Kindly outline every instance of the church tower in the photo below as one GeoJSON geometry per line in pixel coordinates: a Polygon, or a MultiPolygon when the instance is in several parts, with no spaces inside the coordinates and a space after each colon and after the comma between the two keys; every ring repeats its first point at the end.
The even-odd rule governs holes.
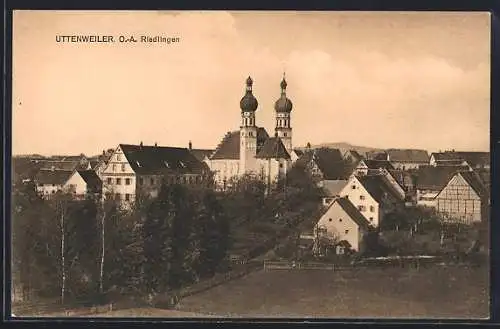
{"type": "Polygon", "coordinates": [[[257,99],[254,96],[252,91],[253,81],[249,76],[246,81],[246,92],[240,102],[241,115],[240,138],[240,174],[251,171],[255,171],[256,169],[257,135],[257,128],[255,120],[255,115],[258,105],[257,99]]]}
{"type": "Polygon", "coordinates": [[[287,83],[285,79],[285,74],[283,74],[283,78],[280,84],[281,90],[281,95],[279,99],[275,102],[276,122],[275,131],[275,135],[280,138],[289,154],[292,150],[292,138],[291,117],[291,113],[293,105],[290,99],[286,98],[286,93],[287,83]]]}

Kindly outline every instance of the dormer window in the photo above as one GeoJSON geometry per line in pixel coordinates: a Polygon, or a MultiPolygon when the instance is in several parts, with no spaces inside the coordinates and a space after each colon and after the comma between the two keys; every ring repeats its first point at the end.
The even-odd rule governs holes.
{"type": "Polygon", "coordinates": [[[184,163],[181,161],[179,161],[180,166],[183,168],[185,168],[186,167],[184,163]]]}
{"type": "Polygon", "coordinates": [[[141,167],[141,163],[140,165],[139,161],[136,160],[136,165],[139,167],[141,167]]]}
{"type": "Polygon", "coordinates": [[[166,161],[164,161],[164,163],[165,167],[170,168],[170,164],[166,161]]]}

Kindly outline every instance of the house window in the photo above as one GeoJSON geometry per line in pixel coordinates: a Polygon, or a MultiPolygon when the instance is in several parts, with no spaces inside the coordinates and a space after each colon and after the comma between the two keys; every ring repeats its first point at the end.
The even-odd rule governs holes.
{"type": "Polygon", "coordinates": [[[287,137],[287,133],[285,131],[284,133],[284,137],[287,137]]]}
{"type": "Polygon", "coordinates": [[[360,200],[365,200],[365,196],[361,195],[360,194],[360,198],[359,196],[360,200]]]}
{"type": "Polygon", "coordinates": [[[107,178],[107,184],[110,184],[108,185],[112,184],[112,178],[107,178]]]}
{"type": "Polygon", "coordinates": [[[130,178],[126,178],[125,181],[125,185],[130,185],[131,181],[131,179],[130,178]]]}
{"type": "Polygon", "coordinates": [[[115,200],[119,201],[121,198],[121,197],[120,193],[116,193],[115,196],[115,200]]]}
{"type": "Polygon", "coordinates": [[[126,164],[122,164],[121,166],[121,170],[124,171],[126,170],[126,164]]]}
{"type": "Polygon", "coordinates": [[[339,222],[342,222],[342,220],[343,219],[339,218],[339,222]]]}
{"type": "Polygon", "coordinates": [[[121,155],[119,154],[116,155],[116,160],[119,161],[121,161],[121,155]]]}
{"type": "Polygon", "coordinates": [[[345,230],[345,234],[348,234],[349,232],[349,230],[345,230]]]}
{"type": "Polygon", "coordinates": [[[329,218],[329,222],[332,222],[332,218],[329,218]]]}
{"type": "Polygon", "coordinates": [[[373,222],[373,217],[370,217],[369,220],[371,222],[373,222]]]}
{"type": "Polygon", "coordinates": [[[353,185],[351,187],[353,190],[357,188],[355,187],[357,186],[353,185]]]}
{"type": "Polygon", "coordinates": [[[366,209],[366,207],[362,205],[360,205],[359,207],[358,205],[358,210],[361,211],[365,211],[366,209]]]}
{"type": "Polygon", "coordinates": [[[126,193],[128,194],[125,194],[125,199],[126,201],[130,201],[130,194],[126,193]]]}
{"type": "Polygon", "coordinates": [[[112,164],[112,171],[116,171],[116,165],[114,164],[112,164]]]}
{"type": "Polygon", "coordinates": [[[139,178],[139,185],[143,185],[144,184],[144,180],[141,176],[141,178],[139,178]]]}
{"type": "Polygon", "coordinates": [[[374,212],[375,211],[375,207],[374,206],[370,206],[370,212],[374,212]]]}
{"type": "Polygon", "coordinates": [[[54,187],[57,185],[53,184],[51,185],[54,187]]]}
{"type": "Polygon", "coordinates": [[[153,178],[150,179],[150,184],[153,185],[155,184],[155,179],[153,178]]]}
{"type": "Polygon", "coordinates": [[[121,178],[116,178],[116,185],[121,185],[121,178]]]}

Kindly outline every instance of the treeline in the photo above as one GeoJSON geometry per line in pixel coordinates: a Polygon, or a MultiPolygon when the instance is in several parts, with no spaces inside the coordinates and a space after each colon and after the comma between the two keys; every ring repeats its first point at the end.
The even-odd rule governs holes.
{"type": "Polygon", "coordinates": [[[110,292],[145,296],[178,288],[184,285],[212,275],[226,255],[229,245],[229,221],[214,191],[207,189],[194,189],[179,185],[163,186],[155,199],[140,199],[132,209],[124,209],[109,197],[103,202],[91,199],[74,201],[69,194],[59,193],[49,200],[42,200],[36,193],[33,185],[14,186],[13,198],[12,237],[12,269],[14,285],[21,286],[23,297],[60,297],[63,302],[82,298],[86,300],[99,298],[110,292]]]}
{"type": "Polygon", "coordinates": [[[227,269],[227,257],[238,237],[248,233],[259,238],[246,246],[248,256],[257,248],[272,248],[271,242],[288,230],[292,234],[299,224],[305,221],[313,225],[321,208],[321,191],[301,167],[291,168],[286,178],[279,181],[270,190],[259,178],[248,176],[233,181],[225,192],[217,192],[209,188],[178,185],[163,185],[156,198],[139,198],[131,209],[124,209],[110,197],[103,202],[91,199],[75,201],[69,194],[57,193],[49,200],[43,200],[36,194],[34,185],[18,183],[14,185],[13,192],[12,225],[13,281],[23,288],[23,297],[59,297],[63,300],[98,298],[111,292],[140,296],[148,296],[176,289],[212,276],[217,272],[227,269]]]}

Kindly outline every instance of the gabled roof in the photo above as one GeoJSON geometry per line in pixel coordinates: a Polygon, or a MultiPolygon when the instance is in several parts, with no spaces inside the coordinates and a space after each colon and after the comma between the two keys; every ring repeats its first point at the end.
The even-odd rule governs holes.
{"type": "Polygon", "coordinates": [[[489,166],[490,164],[490,153],[488,152],[457,152],[460,157],[466,161],[469,165],[473,167],[482,166],[489,166]]]}
{"type": "Polygon", "coordinates": [[[266,140],[266,141],[257,154],[255,158],[266,159],[290,159],[290,156],[282,142],[279,137],[274,137],[266,140]]]}
{"type": "Polygon", "coordinates": [[[324,179],[329,180],[339,180],[348,179],[351,173],[351,169],[349,164],[344,160],[342,154],[338,149],[326,148],[318,148],[320,149],[310,150],[306,151],[302,157],[297,160],[297,164],[307,164],[311,161],[313,161],[322,173],[324,179]]]}
{"type": "Polygon", "coordinates": [[[421,163],[428,163],[429,159],[428,153],[426,150],[414,149],[389,149],[385,151],[389,156],[389,160],[395,162],[421,163]]]}
{"type": "Polygon", "coordinates": [[[393,186],[388,182],[387,178],[381,175],[367,175],[365,176],[357,176],[358,180],[368,192],[378,203],[382,202],[385,196],[390,197],[395,200],[400,201],[402,200],[400,195],[396,192],[393,186]]]}
{"type": "Polygon", "coordinates": [[[393,169],[395,170],[388,170],[392,177],[397,181],[399,185],[403,187],[406,186],[408,182],[412,182],[413,180],[411,174],[407,172],[408,171],[393,169]]]}
{"type": "Polygon", "coordinates": [[[72,170],[55,170],[41,169],[36,175],[34,180],[36,184],[44,184],[64,185],[69,179],[73,175],[74,171],[72,170]]]}
{"type": "Polygon", "coordinates": [[[335,199],[332,205],[336,203],[341,207],[358,226],[362,228],[367,229],[371,226],[370,224],[365,217],[360,212],[352,203],[347,197],[340,197],[335,199]]]}
{"type": "Polygon", "coordinates": [[[162,175],[167,174],[202,174],[206,172],[206,168],[204,164],[198,160],[195,156],[191,154],[187,148],[152,146],[121,144],[119,145],[135,173],[142,174],[162,175]]]}
{"type": "Polygon", "coordinates": [[[483,184],[484,185],[489,189],[489,188],[491,184],[490,170],[486,169],[474,169],[475,173],[476,173],[483,184]]]}
{"type": "Polygon", "coordinates": [[[67,170],[72,171],[76,169],[81,165],[79,161],[59,160],[42,160],[40,161],[41,169],[45,169],[49,170],[53,169],[60,170],[67,170]]]}
{"type": "Polygon", "coordinates": [[[352,157],[353,160],[359,161],[365,158],[357,151],[353,149],[349,150],[347,150],[344,154],[344,158],[352,157]]]}
{"type": "MultiPolygon", "coordinates": [[[[237,131],[228,132],[224,137],[217,147],[213,154],[211,155],[210,159],[231,159],[236,160],[240,158],[240,130],[235,130],[237,131]]],[[[265,129],[261,127],[257,127],[257,154],[265,142],[269,137],[269,136],[265,129]]]]}
{"type": "Polygon", "coordinates": [[[487,197],[489,193],[489,192],[485,185],[480,181],[478,176],[474,173],[469,171],[470,172],[461,172],[456,174],[460,174],[476,193],[481,197],[487,197]]]}
{"type": "Polygon", "coordinates": [[[325,193],[326,196],[337,196],[346,185],[348,181],[349,180],[325,180],[324,179],[322,188],[325,193]]]}
{"type": "Polygon", "coordinates": [[[304,154],[304,151],[299,149],[294,149],[294,151],[296,154],[296,155],[300,157],[301,156],[304,154]]]}
{"type": "Polygon", "coordinates": [[[362,161],[365,163],[369,170],[370,169],[382,169],[393,170],[395,169],[392,164],[389,161],[385,160],[381,160],[367,159],[362,161]]]}
{"type": "Polygon", "coordinates": [[[427,190],[440,191],[458,171],[469,171],[469,167],[453,166],[420,166],[416,172],[416,188],[419,190],[427,190]]]}
{"type": "Polygon", "coordinates": [[[463,152],[447,151],[443,152],[437,152],[430,154],[438,164],[451,165],[462,165],[465,160],[469,165],[474,166],[479,162],[481,162],[480,160],[485,158],[485,154],[487,154],[486,159],[487,157],[487,163],[489,163],[489,153],[485,152],[463,152]]]}
{"type": "Polygon", "coordinates": [[[205,157],[210,157],[211,155],[215,150],[207,149],[190,149],[189,151],[200,161],[204,161],[205,157]]]}
{"type": "Polygon", "coordinates": [[[95,172],[94,170],[79,170],[78,172],[87,185],[87,189],[89,189],[96,192],[101,190],[102,186],[102,182],[95,172]]]}

